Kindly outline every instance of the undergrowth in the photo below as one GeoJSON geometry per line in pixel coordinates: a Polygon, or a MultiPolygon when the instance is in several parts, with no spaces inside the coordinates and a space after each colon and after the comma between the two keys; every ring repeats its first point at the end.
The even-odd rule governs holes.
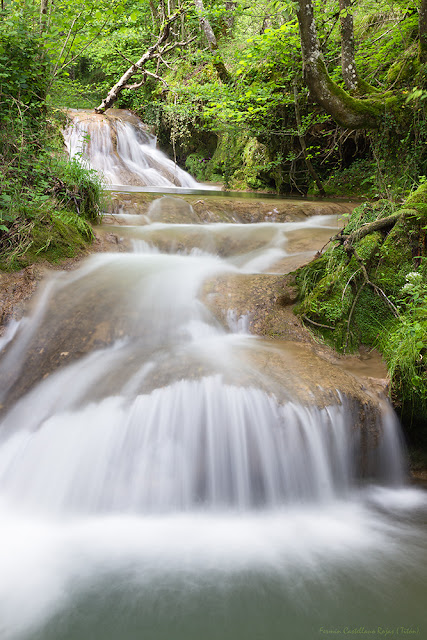
{"type": "Polygon", "coordinates": [[[390,393],[396,407],[400,412],[412,440],[427,445],[427,259],[426,255],[427,205],[427,188],[422,185],[407,199],[404,210],[387,201],[380,201],[374,204],[365,203],[354,210],[340,237],[333,241],[324,254],[296,272],[296,282],[299,289],[300,301],[296,311],[311,330],[321,334],[326,342],[342,353],[354,351],[362,344],[378,348],[386,362],[390,379],[390,393]],[[401,216],[395,224],[368,234],[360,239],[351,235],[365,225],[400,212],[401,216]],[[342,238],[349,238],[346,245],[342,238]]]}
{"type": "Polygon", "coordinates": [[[101,191],[101,185],[95,173],[87,170],[76,161],[69,161],[65,155],[60,131],[63,120],[62,113],[49,108],[46,102],[46,94],[48,86],[48,64],[42,44],[37,36],[26,31],[22,24],[14,30],[0,28],[0,268],[4,270],[16,270],[36,260],[43,259],[58,261],[65,257],[74,256],[94,236],[89,222],[97,221],[101,191]]]}

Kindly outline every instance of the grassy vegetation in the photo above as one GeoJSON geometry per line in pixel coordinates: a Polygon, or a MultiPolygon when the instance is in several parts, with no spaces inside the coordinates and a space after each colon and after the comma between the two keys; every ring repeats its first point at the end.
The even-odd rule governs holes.
{"type": "Polygon", "coordinates": [[[0,27],[0,65],[1,73],[0,96],[0,270],[15,270],[41,259],[56,262],[64,258],[73,256],[93,239],[93,234],[90,223],[97,220],[101,187],[98,178],[75,161],[69,162],[64,151],[60,129],[64,119],[60,112],[49,107],[46,101],[49,73],[48,60],[39,37],[27,31],[21,23],[11,29],[11,24],[0,27]]]}
{"type": "Polygon", "coordinates": [[[427,446],[427,253],[426,249],[427,209],[427,188],[422,184],[407,200],[398,222],[391,227],[371,233],[360,239],[352,241],[351,234],[369,223],[399,212],[399,208],[386,200],[373,204],[365,203],[353,211],[342,233],[350,239],[344,242],[339,238],[333,242],[323,255],[297,272],[296,280],[300,293],[300,300],[297,312],[311,329],[321,334],[325,341],[341,352],[355,351],[361,343],[378,348],[387,362],[391,383],[391,395],[402,416],[414,443],[427,446]]]}

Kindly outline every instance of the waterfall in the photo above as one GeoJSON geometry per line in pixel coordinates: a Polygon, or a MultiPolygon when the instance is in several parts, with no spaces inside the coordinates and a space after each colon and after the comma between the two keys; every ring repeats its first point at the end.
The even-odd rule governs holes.
{"type": "MultiPolygon", "coordinates": [[[[6,346],[0,366],[1,400],[5,406],[17,401],[2,421],[2,435],[7,438],[0,453],[0,484],[6,497],[49,511],[129,511],[137,513],[166,510],[270,508],[293,502],[327,500],[347,492],[359,478],[358,460],[363,458],[376,475],[398,483],[403,478],[396,423],[379,408],[360,430],[374,429],[381,443],[366,451],[366,442],[354,428],[356,417],[348,402],[337,395],[333,404],[324,406],[325,398],[307,403],[307,396],[283,375],[279,388],[272,372],[258,371],[252,360],[267,357],[269,348],[235,326],[237,333],[227,333],[197,297],[203,280],[219,274],[235,274],[234,264],[208,254],[162,254],[145,245],[135,253],[92,256],[78,272],[58,275],[50,284],[24,333],[13,327],[15,338],[6,346]],[[395,452],[384,461],[383,450],[395,452]],[[52,453],[39,465],[47,450],[52,453]]],[[[266,252],[271,241],[260,225],[258,241],[266,252]]]]}
{"type": "MultiPolygon", "coordinates": [[[[327,215],[288,223],[236,224],[199,224],[193,209],[182,200],[161,197],[144,216],[123,214],[118,225],[107,227],[120,237],[122,252],[91,255],[75,271],[57,272],[49,278],[30,315],[12,324],[0,342],[0,514],[2,525],[0,552],[0,637],[5,640],[166,640],[260,640],[312,640],[329,631],[351,637],[351,629],[380,629],[422,628],[427,581],[425,535],[427,504],[424,492],[406,486],[399,424],[390,406],[309,343],[294,345],[284,340],[260,338],[250,334],[251,312],[262,300],[266,280],[280,278],[287,260],[310,256],[336,228],[336,218],[327,215]],[[242,315],[233,307],[232,284],[236,278],[258,278],[260,283],[242,315]],[[216,297],[204,287],[211,282],[223,282],[224,322],[212,311],[216,297]],[[307,235],[311,250],[300,237],[307,235]]],[[[102,161],[106,175],[120,155],[91,135],[92,150],[104,148],[102,161]]],[[[117,150],[127,158],[141,149],[124,150],[128,139],[117,124],[117,150]]],[[[148,149],[152,140],[140,133],[148,149]]]]}
{"type": "Polygon", "coordinates": [[[67,114],[70,118],[70,122],[63,134],[70,158],[77,157],[83,160],[91,168],[99,172],[107,185],[123,186],[128,185],[151,187],[180,187],[200,189],[201,185],[156,147],[156,138],[138,118],[125,110],[113,109],[103,116],[89,111],[68,110],[67,114]]]}

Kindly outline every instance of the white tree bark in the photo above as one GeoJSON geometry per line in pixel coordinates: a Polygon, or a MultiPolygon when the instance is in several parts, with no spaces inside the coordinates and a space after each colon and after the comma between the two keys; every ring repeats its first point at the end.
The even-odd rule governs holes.
{"type": "Polygon", "coordinates": [[[354,28],[353,27],[353,16],[351,10],[352,0],[339,0],[340,13],[341,41],[341,63],[343,79],[347,89],[354,92],[358,86],[358,77],[355,60],[354,28]]]}

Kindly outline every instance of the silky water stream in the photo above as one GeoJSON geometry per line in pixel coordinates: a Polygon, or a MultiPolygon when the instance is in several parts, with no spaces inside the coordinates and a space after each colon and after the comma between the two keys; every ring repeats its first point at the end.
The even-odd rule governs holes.
{"type": "Polygon", "coordinates": [[[161,197],[145,216],[118,216],[110,227],[129,248],[127,252],[93,255],[76,270],[51,276],[31,314],[9,329],[1,344],[0,375],[3,415],[0,433],[0,638],[7,640],[306,640],[325,637],[374,638],[402,635],[426,638],[425,603],[427,592],[426,498],[421,490],[406,486],[399,427],[390,408],[373,400],[363,427],[361,404],[349,398],[350,376],[313,354],[302,366],[307,350],[256,338],[248,333],[248,318],[225,310],[228,326],[214,316],[201,293],[205,282],[220,277],[283,271],[289,259],[309,251],[300,238],[314,236],[320,244],[336,230],[336,217],[318,216],[288,223],[234,224],[199,224],[184,201],[161,197]],[[188,219],[176,224],[162,221],[162,209],[167,208],[187,209],[188,219]]]}

